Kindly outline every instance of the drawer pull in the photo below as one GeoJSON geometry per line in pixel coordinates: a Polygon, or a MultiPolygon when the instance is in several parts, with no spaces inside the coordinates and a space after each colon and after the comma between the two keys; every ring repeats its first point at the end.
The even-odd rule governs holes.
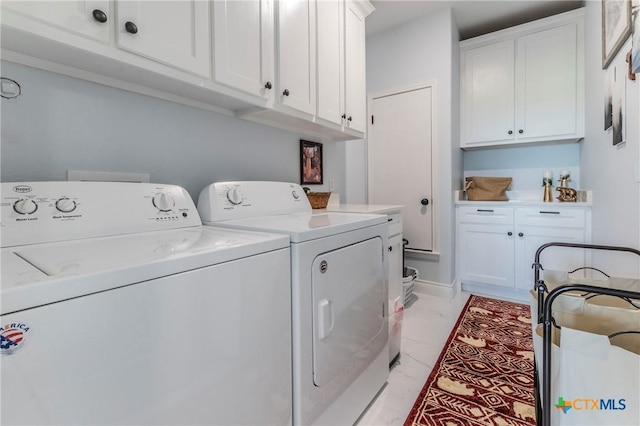
{"type": "Polygon", "coordinates": [[[390,222],[394,220],[392,218],[388,218],[388,222],[390,222]]]}
{"type": "Polygon", "coordinates": [[[492,213],[495,211],[492,209],[477,209],[477,212],[487,212],[492,213]]]}
{"type": "Polygon", "coordinates": [[[554,214],[558,215],[561,213],[557,211],[539,211],[540,214],[554,214]]]}

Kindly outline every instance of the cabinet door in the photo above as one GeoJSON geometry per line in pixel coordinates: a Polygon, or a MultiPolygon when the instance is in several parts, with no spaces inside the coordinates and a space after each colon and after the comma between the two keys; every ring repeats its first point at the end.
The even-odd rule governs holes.
{"type": "MultiPolygon", "coordinates": [[[[585,243],[585,230],[581,228],[565,228],[534,226],[516,226],[517,232],[515,246],[516,257],[515,262],[515,284],[517,289],[530,290],[534,289],[534,271],[532,267],[537,249],[542,245],[551,242],[585,243]]],[[[586,261],[584,251],[575,249],[570,250],[554,247],[550,247],[542,253],[541,263],[545,269],[568,271],[584,266],[586,261]]]]}
{"type": "Polygon", "coordinates": [[[110,28],[113,17],[111,13],[110,1],[106,0],[74,0],[70,1],[2,1],[2,7],[28,17],[56,28],[60,28],[85,37],[105,43],[109,43],[110,35],[110,28]]]}
{"type": "Polygon", "coordinates": [[[347,0],[345,11],[345,101],[346,126],[350,128],[364,133],[366,130],[366,105],[365,52],[365,18],[353,0],[347,0]]]}
{"type": "Polygon", "coordinates": [[[318,67],[317,80],[317,100],[318,104],[317,113],[318,117],[336,124],[341,125],[343,121],[342,117],[344,105],[344,0],[324,0],[317,2],[317,27],[318,31],[317,48],[317,63],[318,67]]]}
{"type": "Polygon", "coordinates": [[[252,94],[269,99],[273,99],[274,85],[274,63],[273,0],[250,0],[246,1],[224,0],[217,0],[212,2],[213,11],[214,79],[218,82],[252,94]]]}
{"type": "Polygon", "coordinates": [[[516,88],[516,129],[519,142],[526,142],[531,139],[543,138],[548,139],[566,139],[571,136],[578,137],[578,91],[582,90],[578,82],[577,33],[577,24],[573,23],[521,37],[517,41],[516,88]]]}
{"type": "Polygon", "coordinates": [[[496,225],[463,223],[458,225],[457,245],[456,250],[458,256],[456,261],[458,265],[458,276],[460,280],[512,288],[514,287],[514,246],[513,225],[496,225]]]}
{"type": "Polygon", "coordinates": [[[500,141],[506,142],[513,141],[515,137],[514,124],[514,40],[509,40],[486,46],[464,51],[462,56],[461,121],[461,147],[500,141]]]}
{"type": "Polygon", "coordinates": [[[277,99],[280,104],[309,114],[315,114],[316,108],[316,98],[315,93],[316,85],[315,14],[315,0],[290,0],[278,2],[277,40],[278,70],[278,88],[277,99]]]}
{"type": "Polygon", "coordinates": [[[126,0],[116,2],[117,14],[117,22],[116,39],[118,47],[170,66],[194,73],[201,76],[210,77],[210,69],[209,3],[201,0],[146,1],[142,0],[136,1],[126,0]]]}

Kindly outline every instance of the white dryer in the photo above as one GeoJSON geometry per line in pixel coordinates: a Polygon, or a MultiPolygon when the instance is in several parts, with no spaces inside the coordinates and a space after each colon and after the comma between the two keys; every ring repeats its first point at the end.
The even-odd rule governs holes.
{"type": "MultiPolygon", "coordinates": [[[[387,239],[388,231],[386,215],[361,215],[345,213],[330,213],[314,214],[300,185],[280,182],[223,182],[210,185],[201,192],[198,203],[199,212],[204,224],[247,230],[255,230],[286,234],[291,239],[293,358],[293,420],[295,425],[353,425],[388,379],[387,261],[387,239]]],[[[271,269],[265,269],[263,274],[268,275],[271,269]]]]}
{"type": "Polygon", "coordinates": [[[68,425],[129,424],[245,424],[292,424],[290,285],[290,253],[288,237],[203,227],[192,199],[182,188],[170,185],[91,182],[31,182],[27,183],[2,183],[1,204],[2,272],[0,331],[1,372],[1,424],[63,424],[68,425]]]}

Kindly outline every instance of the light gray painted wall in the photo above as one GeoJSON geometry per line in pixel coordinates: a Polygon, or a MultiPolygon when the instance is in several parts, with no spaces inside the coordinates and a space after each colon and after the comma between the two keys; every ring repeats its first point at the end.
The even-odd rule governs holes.
{"type": "MultiPolygon", "coordinates": [[[[640,247],[640,184],[638,183],[640,170],[640,81],[633,82],[625,78],[626,90],[627,142],[613,147],[611,131],[603,131],[604,85],[605,73],[602,69],[601,54],[601,13],[600,2],[587,1],[585,22],[586,34],[586,119],[586,136],[580,156],[581,176],[584,187],[592,189],[594,194],[593,219],[593,242],[601,244],[640,247]]],[[[614,274],[633,277],[638,277],[640,273],[640,259],[636,256],[623,257],[619,254],[614,255],[604,252],[595,252],[593,261],[595,265],[614,274]]],[[[620,51],[615,63],[619,64],[623,75],[626,75],[624,57],[631,48],[629,40],[620,51]]]]}
{"type": "Polygon", "coordinates": [[[539,190],[541,199],[543,195],[541,185],[544,172],[548,170],[553,172],[555,186],[562,170],[568,170],[571,174],[571,180],[569,186],[576,189],[591,189],[582,187],[580,180],[580,143],[564,144],[557,145],[551,144],[539,146],[505,147],[501,148],[489,148],[472,151],[465,151],[464,156],[464,176],[508,176],[513,177],[512,190],[539,190]]]}
{"type": "MultiPolygon", "coordinates": [[[[2,60],[1,75],[18,81],[22,87],[22,95],[14,100],[2,99],[1,108],[1,181],[66,180],[66,170],[87,170],[150,173],[152,182],[176,184],[185,187],[196,201],[201,189],[211,182],[229,180],[275,180],[299,182],[299,139],[310,139],[296,134],[231,117],[48,72],[2,60]]],[[[328,190],[329,177],[336,180],[336,192],[344,193],[345,177],[344,144],[327,143],[323,145],[325,185],[313,186],[313,190],[328,190]]]]}
{"type": "Polygon", "coordinates": [[[439,262],[411,260],[406,263],[419,269],[420,279],[437,283],[450,284],[454,281],[454,216],[453,193],[454,189],[459,189],[462,171],[457,128],[459,123],[457,119],[459,74],[458,67],[458,32],[450,9],[444,9],[401,26],[367,38],[367,92],[371,94],[416,85],[430,81],[436,82],[436,118],[437,134],[434,142],[437,146],[437,186],[434,192],[433,204],[437,211],[437,222],[434,226],[437,230],[436,249],[440,254],[439,262]]]}

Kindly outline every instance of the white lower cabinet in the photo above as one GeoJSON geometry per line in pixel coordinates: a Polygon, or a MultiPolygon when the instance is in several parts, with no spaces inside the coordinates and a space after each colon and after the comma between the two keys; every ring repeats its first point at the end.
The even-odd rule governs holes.
{"type": "MultiPolygon", "coordinates": [[[[475,284],[491,286],[496,289],[505,289],[517,291],[526,291],[533,289],[534,283],[532,267],[537,249],[542,245],[551,242],[562,242],[581,243],[590,242],[590,207],[569,207],[546,206],[520,207],[494,207],[490,205],[475,205],[473,206],[458,206],[456,210],[456,269],[458,280],[463,284],[475,284]]],[[[545,269],[570,270],[586,265],[588,259],[583,251],[557,248],[549,248],[542,253],[541,262],[545,269]]]]}

